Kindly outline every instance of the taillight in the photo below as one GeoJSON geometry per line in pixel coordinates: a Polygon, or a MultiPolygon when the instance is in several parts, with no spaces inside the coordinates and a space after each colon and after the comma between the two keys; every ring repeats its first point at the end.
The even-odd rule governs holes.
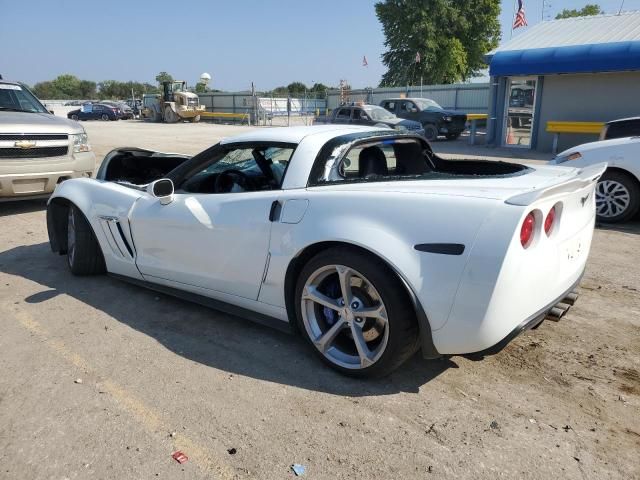
{"type": "Polygon", "coordinates": [[[556,206],[554,206],[548,213],[545,219],[544,226],[544,230],[547,236],[550,236],[552,230],[555,222],[556,216],[556,206]]]}
{"type": "Polygon", "coordinates": [[[528,247],[533,237],[536,220],[533,212],[530,212],[525,218],[522,225],[520,233],[520,237],[521,243],[524,248],[528,247]]]}

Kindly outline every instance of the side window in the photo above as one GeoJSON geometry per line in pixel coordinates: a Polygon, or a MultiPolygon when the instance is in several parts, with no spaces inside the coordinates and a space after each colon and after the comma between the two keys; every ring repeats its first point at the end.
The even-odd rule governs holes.
{"type": "Polygon", "coordinates": [[[354,108],[356,109],[353,109],[352,119],[354,120],[358,120],[362,119],[363,115],[362,114],[362,110],[358,108],[354,108]]]}
{"type": "Polygon", "coordinates": [[[93,112],[101,112],[103,111],[103,107],[99,105],[94,105],[92,109],[93,112]]]}
{"type": "Polygon", "coordinates": [[[349,108],[341,108],[337,113],[336,118],[341,119],[348,119],[350,118],[350,114],[351,112],[349,108]]]}
{"type": "Polygon", "coordinates": [[[324,164],[318,164],[323,168],[314,168],[313,172],[317,172],[318,176],[310,179],[310,185],[324,185],[332,183],[355,182],[370,182],[407,180],[424,178],[432,172],[434,167],[430,157],[425,153],[423,144],[418,140],[414,139],[394,138],[368,141],[354,145],[345,152],[344,145],[335,147],[333,151],[326,159],[324,164]]]}
{"type": "Polygon", "coordinates": [[[384,108],[392,112],[394,112],[396,107],[396,102],[392,101],[388,101],[383,104],[383,108],[384,108]]]}
{"type": "Polygon", "coordinates": [[[415,105],[413,102],[409,101],[403,101],[400,105],[400,110],[403,112],[409,113],[413,110],[415,109],[415,105]]]}

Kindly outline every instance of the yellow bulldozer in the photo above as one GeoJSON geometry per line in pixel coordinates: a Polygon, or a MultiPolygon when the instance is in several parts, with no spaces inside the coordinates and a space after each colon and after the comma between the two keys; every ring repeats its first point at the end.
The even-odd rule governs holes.
{"type": "Polygon", "coordinates": [[[164,81],[162,84],[163,90],[162,94],[144,94],[143,99],[142,117],[158,122],[175,123],[183,120],[187,120],[195,123],[200,121],[200,114],[205,111],[205,107],[199,103],[199,98],[195,93],[189,92],[185,81],[172,81],[164,81]]]}

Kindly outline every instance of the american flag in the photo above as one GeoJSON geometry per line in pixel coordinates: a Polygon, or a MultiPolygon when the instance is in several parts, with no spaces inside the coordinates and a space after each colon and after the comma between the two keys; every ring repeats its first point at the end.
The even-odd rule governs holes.
{"type": "Polygon", "coordinates": [[[518,0],[518,3],[519,7],[517,13],[516,13],[512,29],[516,29],[520,27],[527,26],[528,24],[526,20],[525,13],[524,5],[523,4],[523,0],[518,0]]]}

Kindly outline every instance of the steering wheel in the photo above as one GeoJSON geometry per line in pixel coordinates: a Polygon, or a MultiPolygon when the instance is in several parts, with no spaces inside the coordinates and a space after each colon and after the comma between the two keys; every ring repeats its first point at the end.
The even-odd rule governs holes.
{"type": "Polygon", "coordinates": [[[219,174],[216,179],[215,188],[216,193],[230,193],[235,183],[246,191],[251,190],[253,185],[251,178],[245,173],[236,169],[229,169],[219,174]]]}

